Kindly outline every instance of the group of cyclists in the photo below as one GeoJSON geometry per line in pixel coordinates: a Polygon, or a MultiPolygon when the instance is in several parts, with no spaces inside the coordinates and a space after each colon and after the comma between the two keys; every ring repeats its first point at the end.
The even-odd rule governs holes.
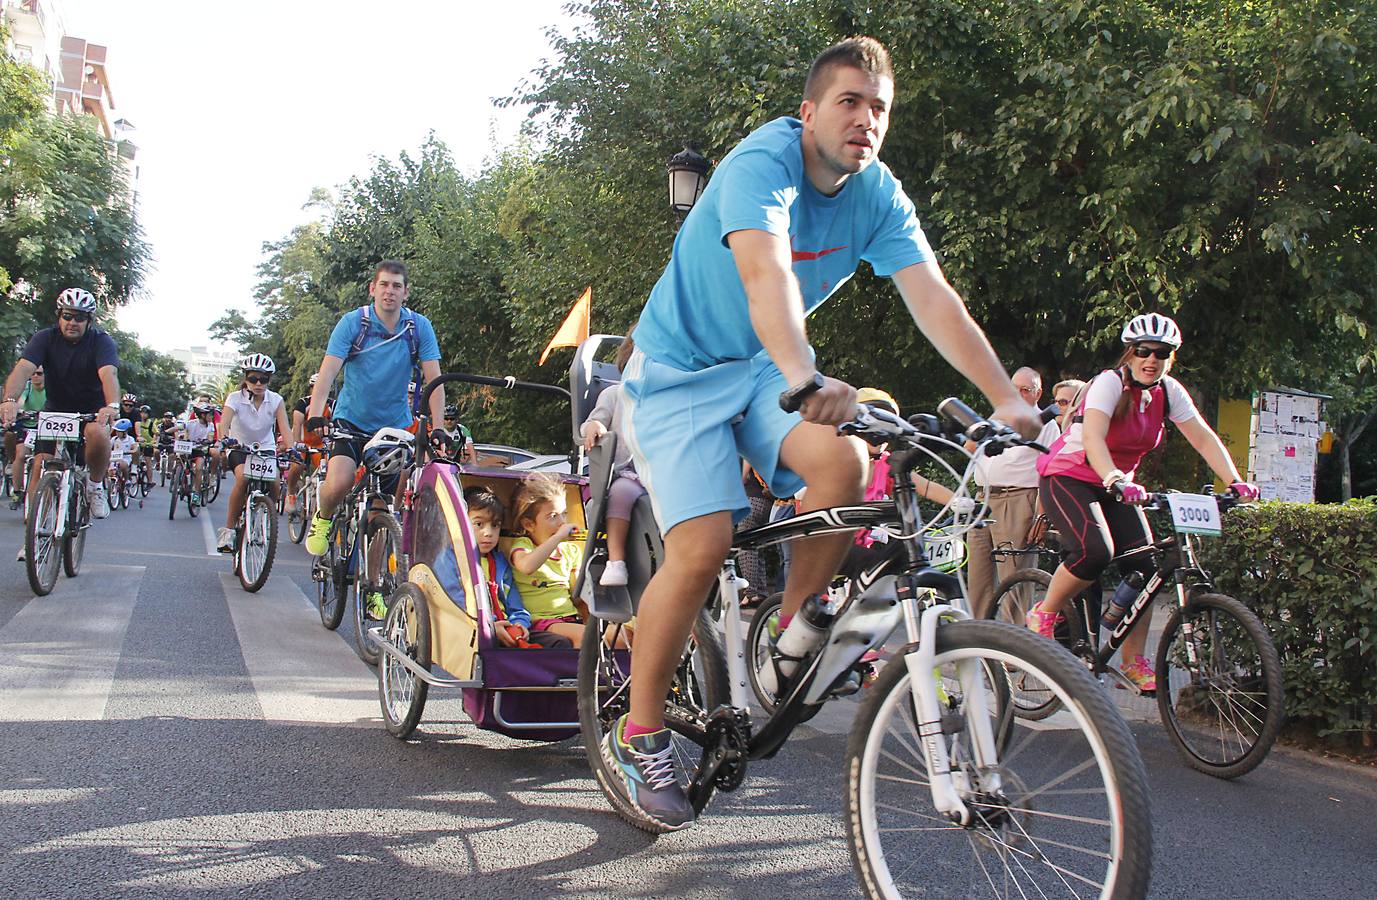
{"type": "MultiPolygon", "coordinates": [[[[804,319],[851,277],[862,259],[893,282],[917,325],[945,359],[986,396],[994,418],[1030,439],[1041,430],[1038,411],[1025,403],[985,336],[944,276],[903,187],[879,157],[895,100],[893,71],[886,48],[871,38],[850,38],[829,48],[812,62],[798,116],[776,119],[756,129],[724,158],[675,238],[672,254],[634,329],[635,349],[625,364],[619,434],[628,448],[664,539],[664,556],[639,601],[629,710],[608,733],[602,751],[624,800],[663,830],[687,827],[695,817],[664,721],[664,703],[699,607],[713,586],[732,542],[733,519],[750,509],[740,474],[743,457],[777,498],[803,493],[801,513],[861,502],[869,468],[864,444],[837,431],[857,415],[857,389],[823,372],[807,338],[804,319]]],[[[414,428],[419,413],[430,416],[433,441],[449,448],[459,428],[438,389],[424,411],[416,409],[420,386],[440,376],[440,352],[430,320],[409,308],[406,265],[384,259],[368,284],[369,303],[340,318],[310,390],[290,411],[272,385],[276,365],[262,353],[243,359],[241,382],[218,409],[201,397],[182,421],[166,412],[157,420],[131,395],[120,395],[114,342],[93,323],[97,303],[85,289],[66,289],[57,300],[58,323],[32,337],[5,384],[0,422],[9,427],[22,412],[39,409],[96,414],[83,433],[93,517],[108,515],[104,486],[112,439],[134,438],[133,465],[146,465],[177,436],[193,442],[196,470],[214,458],[235,478],[217,548],[229,552],[245,494],[244,446],[305,447],[286,474],[289,509],[301,479],[323,462],[326,468],[305,544],[314,557],[326,552],[332,517],[365,461],[366,436],[414,428]]],[[[1114,556],[1152,542],[1140,506],[1149,496],[1134,476],[1140,459],[1162,441],[1165,421],[1173,421],[1222,481],[1247,500],[1257,496],[1170,370],[1183,341],[1178,324],[1163,314],[1136,315],[1122,330],[1122,357],[1093,379],[1076,403],[1070,426],[1039,463],[1042,503],[1067,552],[1045,600],[1025,617],[1029,628],[1051,638],[1063,605],[1099,576],[1114,556]]],[[[773,653],[777,662],[812,639],[798,610],[826,591],[854,538],[850,534],[815,536],[792,558],[773,653]]],[[[1143,626],[1125,648],[1126,669],[1143,685],[1152,679],[1143,626]]],[[[32,448],[35,466],[52,450],[41,441],[32,448]]],[[[402,475],[393,474],[384,489],[396,495],[402,475]]],[[[7,433],[6,444],[21,467],[16,441],[7,433]]]]}

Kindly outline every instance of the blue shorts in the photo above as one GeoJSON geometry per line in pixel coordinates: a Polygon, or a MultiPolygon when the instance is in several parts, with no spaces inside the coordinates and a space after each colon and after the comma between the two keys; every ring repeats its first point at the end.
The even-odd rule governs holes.
{"type": "Polygon", "coordinates": [[[788,387],[782,374],[765,353],[748,360],[731,361],[690,373],[652,360],[637,349],[627,362],[622,383],[622,434],[631,451],[640,480],[649,493],[659,528],[665,534],[682,521],[717,512],[730,511],[738,518],[750,509],[743,483],[740,459],[744,455],[777,497],[790,497],[805,485],[799,476],[778,464],[780,448],[787,434],[803,420],[797,413],[786,413],[779,407],[778,398],[788,387]]]}

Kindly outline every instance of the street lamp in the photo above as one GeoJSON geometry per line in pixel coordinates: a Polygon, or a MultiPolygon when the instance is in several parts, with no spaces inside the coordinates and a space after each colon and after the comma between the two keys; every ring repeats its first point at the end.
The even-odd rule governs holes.
{"type": "Polygon", "coordinates": [[[669,178],[669,201],[672,208],[681,215],[686,215],[701,195],[706,183],[710,164],[707,159],[687,145],[684,150],[672,157],[667,164],[667,171],[669,178]]]}

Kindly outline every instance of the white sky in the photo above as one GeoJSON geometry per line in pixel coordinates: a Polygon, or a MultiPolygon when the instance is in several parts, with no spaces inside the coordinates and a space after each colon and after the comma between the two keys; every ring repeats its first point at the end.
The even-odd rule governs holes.
{"type": "Polygon", "coordinates": [[[274,3],[201,3],[182,0],[63,0],[69,34],[109,47],[108,69],[118,117],[137,126],[130,138],[139,146],[139,215],[156,260],[143,297],[119,313],[119,323],[159,351],[208,343],[207,326],[233,306],[249,312],[262,241],[278,239],[309,216],[300,209],[314,186],[332,187],[371,169],[370,155],[391,157],[418,146],[431,129],[447,144],[461,169],[474,172],[496,147],[514,138],[524,112],[494,109],[491,99],[508,95],[550,53],[542,29],[567,22],[559,0],[506,0],[495,4],[468,0],[278,0],[274,3]]]}

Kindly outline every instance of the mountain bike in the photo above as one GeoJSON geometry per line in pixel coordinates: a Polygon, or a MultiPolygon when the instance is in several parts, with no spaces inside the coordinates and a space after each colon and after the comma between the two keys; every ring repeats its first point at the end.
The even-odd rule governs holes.
{"type": "Polygon", "coordinates": [[[130,455],[112,451],[107,472],[107,494],[111,510],[120,509],[128,509],[132,499],[137,493],[137,485],[131,473],[124,470],[130,463],[130,455]]]}
{"type": "Polygon", "coordinates": [[[259,591],[266,582],[273,565],[277,543],[278,523],[274,502],[268,487],[277,482],[280,463],[275,447],[254,444],[244,448],[245,456],[243,471],[248,490],[244,508],[235,526],[234,569],[243,589],[250,593],[259,591]]]}
{"type": "MultiPolygon", "coordinates": [[[[341,624],[351,592],[355,614],[355,642],[358,653],[369,665],[376,665],[380,651],[366,636],[371,620],[366,613],[369,594],[377,592],[389,600],[398,586],[407,581],[408,565],[404,552],[401,528],[391,509],[392,497],[383,490],[383,477],[359,464],[359,476],[332,516],[326,552],[313,560],[312,577],[317,585],[317,603],[323,625],[332,631],[341,624]]],[[[338,424],[332,424],[328,440],[366,440],[372,435],[352,431],[338,424]]]]}
{"type": "Polygon", "coordinates": [[[92,414],[41,412],[36,414],[34,425],[38,440],[53,441],[56,449],[53,455],[45,461],[33,494],[25,531],[26,571],[31,588],[36,596],[44,596],[52,591],[56,583],[59,561],[68,578],[78,577],[87,530],[90,525],[90,512],[85,489],[88,478],[87,466],[77,464],[76,449],[81,445],[84,426],[98,418],[92,414]]]}
{"type": "MultiPolygon", "coordinates": [[[[1141,897],[1147,892],[1152,838],[1146,779],[1132,734],[1091,675],[1065,649],[1005,623],[970,620],[957,578],[934,569],[924,555],[925,523],[909,473],[933,459],[959,480],[958,496],[968,496],[975,463],[960,442],[973,440],[977,454],[1013,445],[1037,446],[950,399],[938,407],[945,420],[925,414],[906,420],[864,406],[839,431],[876,443],[889,442],[896,486],[894,501],[817,510],[738,534],[731,545],[735,552],[816,535],[884,528],[903,553],[854,579],[853,595],[778,692],[775,707],[763,723],[753,722],[734,558],[725,561],[710,601],[723,606],[727,653],[702,610],[665,706],[676,757],[687,763],[689,799],[701,813],[715,790],[733,791],[743,783],[749,762],[772,757],[795,729],[837,693],[847,691],[867,652],[882,645],[902,622],[907,641],[887,664],[860,707],[844,755],[847,840],[861,888],[869,896],[1070,896],[1141,897]],[[1070,713],[1062,730],[1035,729],[1012,714],[1008,678],[1026,672],[1048,686],[1070,713]],[[937,454],[966,457],[965,471],[959,474],[937,454]]],[[[649,832],[666,830],[623,800],[601,751],[604,734],[629,707],[630,667],[612,648],[634,610],[603,605],[594,591],[579,666],[580,720],[588,759],[600,788],[621,817],[649,832]]],[[[658,541],[638,531],[634,514],[629,548],[658,541]]],[[[596,566],[589,565],[579,580],[596,586],[596,566]]]]}
{"type": "MultiPolygon", "coordinates": [[[[170,493],[169,508],[169,520],[174,519],[177,507],[180,502],[185,501],[189,517],[195,518],[204,502],[202,497],[198,503],[198,485],[192,485],[195,478],[194,456],[198,450],[204,452],[205,444],[198,445],[189,440],[175,440],[172,449],[173,462],[169,482],[170,493]]],[[[204,473],[201,480],[204,485],[204,473]]]]}
{"type": "MultiPolygon", "coordinates": [[[[1215,591],[1210,575],[1197,561],[1197,545],[1202,535],[1218,535],[1221,513],[1239,502],[1234,495],[1217,495],[1208,489],[1203,494],[1154,493],[1144,510],[1172,513],[1173,533],[1114,559],[1124,573],[1135,568],[1134,561],[1150,558],[1156,571],[1147,579],[1120,621],[1103,641],[1100,636],[1100,601],[1091,591],[1080,594],[1067,605],[1055,634],[1058,641],[1083,661],[1090,671],[1142,696],[1155,697],[1163,726],[1187,765],[1214,777],[1233,778],[1255,769],[1269,754],[1285,717],[1280,658],[1263,623],[1243,602],[1215,591]],[[1145,693],[1110,663],[1129,633],[1168,586],[1175,586],[1175,603],[1160,636],[1155,663],[1158,678],[1167,688],[1145,693]]],[[[1040,569],[1022,569],[998,586],[989,617],[1021,623],[1025,611],[1044,598],[1052,576],[1040,569]]],[[[1059,701],[1036,683],[1010,683],[1018,715],[1033,720],[1045,719],[1059,709],[1059,701]]]]}

